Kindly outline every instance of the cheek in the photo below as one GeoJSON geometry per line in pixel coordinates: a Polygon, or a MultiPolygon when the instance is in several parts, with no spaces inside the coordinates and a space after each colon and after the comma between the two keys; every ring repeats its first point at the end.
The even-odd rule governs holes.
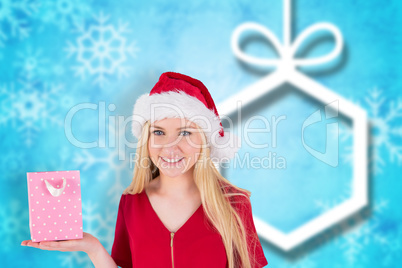
{"type": "Polygon", "coordinates": [[[161,146],[164,142],[162,137],[155,135],[151,135],[148,141],[148,147],[151,147],[155,149],[156,148],[161,146]]]}
{"type": "Polygon", "coordinates": [[[201,141],[198,137],[194,137],[190,136],[191,137],[186,137],[185,142],[183,142],[181,148],[182,146],[183,151],[187,152],[188,154],[192,154],[201,152],[201,141]]]}
{"type": "Polygon", "coordinates": [[[158,154],[159,150],[159,149],[154,146],[154,145],[149,142],[148,145],[148,149],[149,155],[151,158],[158,154]]]}

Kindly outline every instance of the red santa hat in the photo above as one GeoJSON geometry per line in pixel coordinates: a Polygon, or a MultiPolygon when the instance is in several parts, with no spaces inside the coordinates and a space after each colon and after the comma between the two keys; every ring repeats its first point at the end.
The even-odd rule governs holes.
{"type": "Polygon", "coordinates": [[[144,123],[149,120],[152,123],[167,118],[184,118],[197,124],[205,132],[207,139],[207,143],[211,150],[210,158],[215,162],[222,162],[223,160],[233,158],[239,149],[240,141],[238,137],[232,133],[225,132],[213,100],[208,90],[202,82],[188,76],[179,73],[171,72],[165,72],[160,76],[159,80],[152,89],[150,93],[140,96],[135,103],[133,111],[133,118],[132,133],[139,140],[144,123]]]}

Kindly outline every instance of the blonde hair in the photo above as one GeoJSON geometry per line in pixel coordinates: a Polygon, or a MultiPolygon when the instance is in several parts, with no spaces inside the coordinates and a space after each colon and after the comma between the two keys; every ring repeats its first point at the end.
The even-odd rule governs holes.
{"type": "MultiPolygon", "coordinates": [[[[254,262],[251,258],[256,257],[250,254],[254,249],[247,249],[247,231],[238,212],[230,203],[234,196],[243,196],[248,199],[251,195],[250,191],[237,187],[223,177],[215,167],[210,157],[210,149],[206,145],[206,140],[204,132],[197,126],[203,141],[200,156],[195,165],[194,172],[194,180],[200,192],[202,204],[206,215],[212,225],[218,232],[221,236],[226,251],[228,262],[228,268],[236,268],[241,266],[243,268],[251,268],[254,262]]],[[[144,125],[141,136],[138,141],[139,147],[137,147],[133,179],[130,185],[124,190],[123,194],[134,194],[141,193],[151,181],[159,175],[159,170],[153,163],[149,157],[148,146],[149,132],[150,124],[148,120],[144,125]]]]}

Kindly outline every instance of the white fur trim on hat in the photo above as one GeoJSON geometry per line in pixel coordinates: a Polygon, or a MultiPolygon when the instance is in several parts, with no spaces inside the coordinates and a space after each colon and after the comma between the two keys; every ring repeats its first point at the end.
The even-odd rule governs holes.
{"type": "Polygon", "coordinates": [[[173,91],[169,91],[159,94],[144,94],[139,97],[134,105],[133,116],[132,133],[138,140],[142,132],[142,128],[145,122],[149,120],[152,124],[153,122],[167,118],[184,118],[197,124],[205,132],[207,139],[207,144],[211,146],[211,160],[216,161],[220,162],[234,157],[239,148],[241,143],[238,137],[232,133],[224,132],[223,138],[219,133],[221,129],[220,120],[215,114],[213,110],[209,110],[200,100],[181,91],[177,92],[173,91]]]}

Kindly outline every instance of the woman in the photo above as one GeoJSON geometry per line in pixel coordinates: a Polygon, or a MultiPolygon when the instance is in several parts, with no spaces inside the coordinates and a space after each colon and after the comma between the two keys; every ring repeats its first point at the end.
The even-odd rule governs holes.
{"type": "Polygon", "coordinates": [[[149,95],[145,94],[138,99],[134,107],[132,132],[138,139],[137,157],[132,183],[124,192],[120,200],[114,244],[110,256],[98,240],[89,234],[85,234],[82,240],[34,243],[25,240],[23,244],[49,250],[60,250],[65,251],[80,250],[87,253],[96,267],[162,267],[252,268],[265,266],[267,263],[253,223],[249,191],[236,187],[223,177],[214,166],[214,160],[218,162],[233,157],[237,150],[239,142],[235,136],[224,132],[214,103],[207,89],[200,81],[178,73],[163,73],[149,95]]]}

